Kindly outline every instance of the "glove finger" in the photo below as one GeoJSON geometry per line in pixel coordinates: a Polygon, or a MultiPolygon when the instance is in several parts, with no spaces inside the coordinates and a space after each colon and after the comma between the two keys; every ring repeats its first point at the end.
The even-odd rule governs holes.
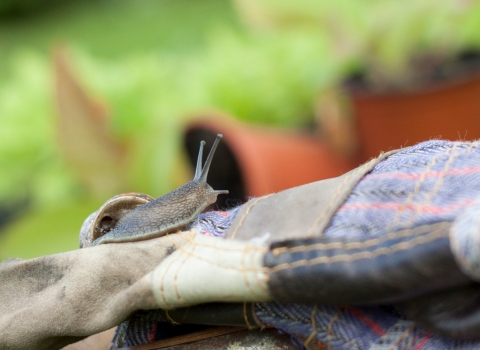
{"type": "Polygon", "coordinates": [[[398,302],[452,287],[470,285],[474,281],[462,272],[451,251],[449,237],[451,222],[442,222],[436,224],[426,225],[415,228],[392,232],[378,238],[350,240],[321,237],[301,240],[300,239],[273,243],[264,258],[264,264],[268,269],[269,278],[268,286],[274,300],[282,303],[343,304],[376,304],[398,302]]]}

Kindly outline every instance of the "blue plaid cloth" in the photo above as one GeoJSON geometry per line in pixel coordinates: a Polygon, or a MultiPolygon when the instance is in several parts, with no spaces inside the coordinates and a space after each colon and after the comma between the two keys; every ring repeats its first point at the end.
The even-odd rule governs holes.
{"type": "MultiPolygon", "coordinates": [[[[342,237],[369,238],[381,236],[388,232],[442,222],[452,222],[461,214],[475,216],[478,222],[477,211],[472,211],[472,205],[480,195],[480,142],[451,142],[435,140],[421,143],[398,152],[376,165],[372,171],[359,181],[346,201],[339,209],[324,232],[327,237],[342,237]]],[[[452,349],[480,349],[480,341],[461,341],[444,338],[421,329],[405,318],[391,306],[345,307],[300,305],[296,304],[284,305],[276,303],[263,303],[256,306],[257,316],[262,322],[294,335],[324,344],[330,349],[413,349],[417,350],[452,349]]]]}
{"type": "MultiPolygon", "coordinates": [[[[480,142],[451,142],[434,140],[401,150],[375,166],[373,170],[361,179],[345,202],[336,213],[324,233],[328,237],[344,237],[367,238],[378,237],[392,231],[441,222],[453,222],[461,214],[468,217],[462,221],[468,223],[469,214],[479,222],[480,200],[476,210],[471,209],[480,195],[480,142]]],[[[309,342],[316,342],[330,349],[411,349],[419,350],[448,349],[480,349],[480,341],[459,341],[441,337],[420,328],[407,319],[392,306],[387,305],[363,307],[353,306],[317,306],[294,304],[270,303],[256,303],[256,314],[259,320],[270,326],[309,342]]],[[[192,225],[204,234],[222,236],[231,223],[239,208],[224,212],[212,212],[201,215],[192,225]]],[[[137,326],[148,318],[140,317],[129,321],[130,336],[125,341],[128,346],[155,340],[153,329],[158,329],[162,325],[154,322],[156,316],[149,314],[149,325],[137,326]],[[137,332],[132,331],[136,326],[137,332]]],[[[469,265],[480,266],[477,260],[469,265]]],[[[460,235],[460,239],[467,240],[460,235]]]]}
{"type": "Polygon", "coordinates": [[[365,238],[378,237],[390,231],[447,221],[451,222],[480,196],[480,142],[463,142],[427,141],[395,153],[379,164],[357,184],[347,200],[338,211],[325,231],[324,236],[365,238]]]}

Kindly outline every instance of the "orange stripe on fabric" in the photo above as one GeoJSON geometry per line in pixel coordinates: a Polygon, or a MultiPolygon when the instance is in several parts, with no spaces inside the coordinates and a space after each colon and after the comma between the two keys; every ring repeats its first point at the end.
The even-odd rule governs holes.
{"type": "Polygon", "coordinates": [[[344,309],[349,312],[359,319],[361,321],[370,327],[371,330],[377,334],[381,336],[382,336],[387,333],[387,331],[383,329],[381,325],[371,319],[358,309],[356,308],[348,307],[344,309]]]}
{"type": "Polygon", "coordinates": [[[473,199],[469,199],[459,202],[455,203],[449,206],[445,206],[425,205],[421,204],[411,203],[406,206],[405,207],[405,203],[394,203],[390,202],[386,203],[362,203],[346,204],[341,207],[338,212],[342,211],[351,210],[366,210],[370,209],[389,210],[397,211],[403,208],[405,210],[416,211],[429,214],[440,214],[447,213],[462,207],[467,206],[473,203],[473,199]]]}
{"type": "Polygon", "coordinates": [[[417,344],[413,349],[414,350],[419,350],[423,349],[423,348],[428,342],[431,339],[432,335],[430,332],[429,334],[428,334],[422,338],[421,338],[417,344]]]}
{"type": "Polygon", "coordinates": [[[465,175],[480,172],[480,166],[471,167],[456,169],[451,169],[445,172],[441,171],[434,171],[426,173],[417,173],[413,174],[405,173],[397,173],[375,174],[369,174],[363,178],[372,179],[386,178],[405,179],[418,179],[422,177],[427,178],[433,178],[437,177],[441,175],[443,176],[448,175],[465,175]]]}

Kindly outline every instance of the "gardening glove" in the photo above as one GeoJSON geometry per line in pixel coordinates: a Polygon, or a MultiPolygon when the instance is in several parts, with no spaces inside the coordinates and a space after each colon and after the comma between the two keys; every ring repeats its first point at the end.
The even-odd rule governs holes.
{"type": "MultiPolygon", "coordinates": [[[[243,301],[268,300],[266,276],[260,263],[266,248],[254,244],[224,240],[199,234],[197,230],[193,229],[154,239],[132,243],[107,244],[30,260],[7,260],[0,264],[0,332],[0,349],[50,349],[57,348],[110,328],[122,322],[135,311],[158,308],[168,309],[211,301],[243,301]],[[173,259],[167,258],[175,254],[173,259]]],[[[237,323],[227,319],[227,323],[237,323]]]]}
{"type": "MultiPolygon", "coordinates": [[[[464,227],[471,227],[469,233],[457,224],[463,220],[461,214],[471,211],[470,218],[477,218],[474,203],[480,196],[480,151],[477,142],[430,141],[405,149],[388,153],[338,178],[305,185],[268,196],[252,199],[239,210],[226,233],[226,239],[253,244],[267,248],[257,274],[266,279],[268,297],[276,303],[260,302],[254,305],[254,315],[259,323],[280,328],[303,339],[316,339],[324,344],[333,341],[341,348],[353,340],[353,334],[366,343],[360,348],[369,348],[377,343],[390,344],[432,344],[433,348],[469,348],[480,344],[454,340],[450,337],[467,339],[475,337],[480,327],[476,321],[476,307],[458,309],[458,295],[469,295],[469,305],[476,305],[479,258],[476,229],[480,225],[471,221],[464,227]],[[433,302],[424,304],[424,319],[413,313],[411,307],[431,298],[433,302]],[[388,313],[377,305],[396,304],[400,312],[391,306],[388,313]],[[333,321],[340,317],[353,321],[338,325],[333,321]],[[411,316],[410,321],[402,318],[401,309],[411,316]],[[367,334],[360,324],[372,326],[367,334]],[[429,334],[426,330],[432,330],[441,335],[429,334]],[[412,320],[426,328],[419,328],[412,320]],[[450,306],[452,312],[444,312],[450,306]],[[464,322],[455,322],[462,317],[464,322]]],[[[164,278],[157,287],[170,297],[157,301],[162,308],[183,307],[193,302],[182,298],[184,294],[188,299],[188,285],[193,289],[197,288],[202,277],[190,281],[185,277],[183,286],[175,286],[175,278],[164,278]]],[[[171,276],[187,275],[196,257],[186,255],[182,262],[180,249],[167,258],[178,272],[171,276]]],[[[181,312],[187,315],[190,309],[177,309],[173,321],[182,322],[181,312]]],[[[207,280],[212,267],[207,264],[199,273],[207,280]]],[[[249,285],[257,285],[258,279],[251,279],[249,285]]],[[[259,266],[253,266],[244,272],[255,271],[259,266]]]]}
{"type": "Polygon", "coordinates": [[[55,349],[110,328],[120,323],[136,310],[156,307],[156,302],[151,290],[148,275],[174,248],[175,244],[181,246],[184,241],[175,237],[164,237],[148,241],[118,245],[104,245],[88,249],[84,249],[27,260],[12,259],[0,263],[0,349],[55,349]]]}
{"type": "MultiPolygon", "coordinates": [[[[259,302],[252,309],[259,323],[281,328],[292,333],[299,332],[289,328],[288,318],[291,312],[277,318],[270,300],[281,302],[280,309],[288,310],[295,303],[308,303],[320,305],[375,304],[414,300],[421,296],[473,285],[476,277],[462,267],[462,260],[450,247],[451,224],[480,195],[476,163],[480,157],[477,143],[431,141],[404,150],[387,153],[338,178],[318,182],[252,200],[236,211],[223,239],[208,236],[195,224],[190,231],[136,243],[109,244],[23,262],[6,263],[0,274],[7,282],[0,287],[0,300],[5,300],[19,290],[19,301],[12,305],[0,305],[6,311],[0,320],[0,329],[7,329],[14,334],[7,339],[19,349],[26,344],[40,344],[40,339],[57,344],[106,329],[123,320],[134,310],[159,308],[167,310],[211,302],[259,302]],[[54,323],[54,327],[22,322],[11,328],[14,313],[19,313],[28,304],[29,314],[54,323]],[[30,271],[41,271],[46,260],[55,266],[41,275],[30,271]],[[61,318],[53,316],[60,304],[68,311],[61,318]],[[62,303],[62,287],[71,304],[62,303]],[[29,340],[18,339],[19,332],[30,335],[29,340]],[[32,277],[17,281],[21,275],[32,277]],[[39,290],[38,284],[47,286],[39,290]]],[[[323,341],[322,327],[315,326],[317,341],[323,341]]],[[[312,310],[312,316],[321,311],[319,306],[312,310]]]]}

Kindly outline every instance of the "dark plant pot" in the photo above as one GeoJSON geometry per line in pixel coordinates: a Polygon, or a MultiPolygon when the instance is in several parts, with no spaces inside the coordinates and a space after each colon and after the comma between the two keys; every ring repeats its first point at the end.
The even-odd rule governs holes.
{"type": "Polygon", "coordinates": [[[30,203],[27,197],[20,197],[14,201],[9,203],[8,204],[4,202],[0,202],[0,236],[5,232],[4,229],[5,227],[23,214],[29,206],[30,203]]]}
{"type": "Polygon", "coordinates": [[[207,141],[205,157],[217,134],[221,133],[225,136],[219,146],[209,174],[208,181],[215,189],[226,189],[230,191],[229,196],[219,196],[218,207],[224,207],[243,202],[250,197],[254,197],[280,191],[292,187],[340,175],[352,169],[356,165],[347,159],[343,159],[331,153],[325,145],[311,134],[270,128],[249,126],[222,115],[202,115],[190,124],[186,126],[184,140],[191,164],[195,166],[200,140],[207,141]]]}

